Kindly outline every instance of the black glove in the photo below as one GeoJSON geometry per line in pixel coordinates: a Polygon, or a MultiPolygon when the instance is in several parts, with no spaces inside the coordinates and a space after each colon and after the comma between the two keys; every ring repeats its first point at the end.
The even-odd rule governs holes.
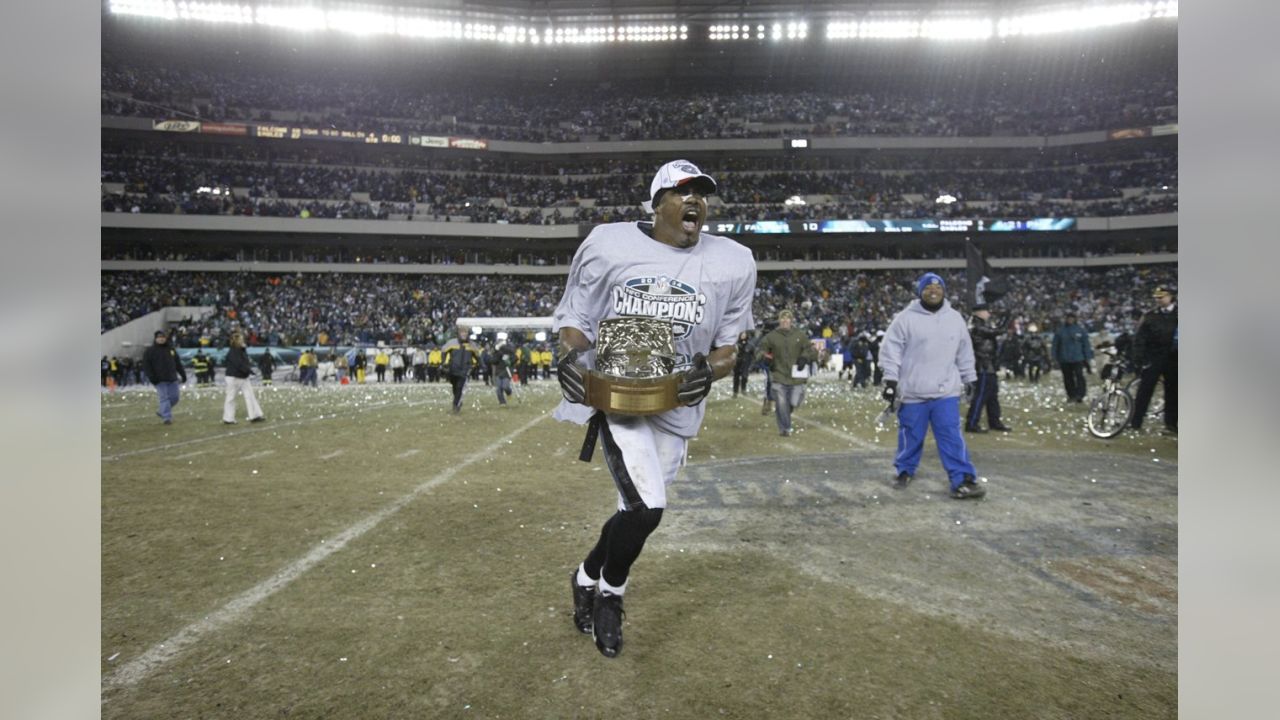
{"type": "Polygon", "coordinates": [[[557,365],[557,376],[564,398],[571,403],[584,404],[586,400],[585,383],[582,366],[578,365],[576,361],[580,354],[580,350],[574,349],[565,355],[557,365]]]}
{"type": "Polygon", "coordinates": [[[893,403],[897,398],[897,380],[885,380],[885,386],[882,392],[882,398],[888,402],[893,403]]]}
{"type": "Polygon", "coordinates": [[[696,406],[705,398],[710,391],[712,382],[714,378],[713,370],[709,365],[705,356],[701,352],[694,356],[691,368],[683,372],[677,393],[678,400],[686,406],[696,406]]]}
{"type": "Polygon", "coordinates": [[[976,382],[972,381],[964,383],[964,396],[966,400],[971,400],[973,399],[976,387],[976,382]]]}
{"type": "Polygon", "coordinates": [[[1087,374],[1092,375],[1094,374],[1094,370],[1093,365],[1091,362],[1086,364],[1086,368],[1087,374]]]}

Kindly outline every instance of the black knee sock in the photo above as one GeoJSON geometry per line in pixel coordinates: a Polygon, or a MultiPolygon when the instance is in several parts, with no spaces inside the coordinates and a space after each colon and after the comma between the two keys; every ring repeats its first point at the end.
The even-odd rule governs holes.
{"type": "Polygon", "coordinates": [[[594,580],[599,580],[605,559],[610,530],[621,513],[616,511],[603,525],[597,542],[583,562],[583,569],[587,576],[594,580]]]}
{"type": "Polygon", "coordinates": [[[589,577],[602,576],[609,585],[619,587],[626,583],[631,566],[639,556],[648,537],[660,524],[663,509],[646,509],[618,512],[605,523],[599,541],[584,563],[584,569],[589,577]]]}

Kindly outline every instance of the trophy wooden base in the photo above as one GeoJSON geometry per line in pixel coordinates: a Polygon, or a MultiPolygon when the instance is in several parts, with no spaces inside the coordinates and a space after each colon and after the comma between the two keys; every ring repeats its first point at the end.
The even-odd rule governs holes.
{"type": "Polygon", "coordinates": [[[649,415],[658,414],[674,408],[680,404],[677,397],[680,375],[676,373],[651,378],[632,378],[609,375],[593,370],[589,370],[584,373],[586,384],[586,404],[604,412],[631,415],[649,415]]]}

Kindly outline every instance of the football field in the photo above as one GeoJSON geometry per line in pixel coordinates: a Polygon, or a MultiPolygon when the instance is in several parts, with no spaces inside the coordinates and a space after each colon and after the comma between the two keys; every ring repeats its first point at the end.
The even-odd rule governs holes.
{"type": "Polygon", "coordinates": [[[617,659],[606,659],[572,625],[568,578],[615,507],[615,492],[599,450],[592,464],[577,461],[584,430],[550,418],[560,393],[554,380],[532,382],[505,409],[482,382],[469,384],[462,414],[452,415],[447,383],[257,388],[267,422],[221,424],[222,388],[187,389],[168,427],[155,416],[155,393],[142,389],[103,394],[101,414],[102,494],[102,718],[267,718],[1165,718],[1177,715],[1177,440],[1158,433],[1159,421],[1104,442],[1083,429],[1087,405],[1064,405],[1060,377],[1051,373],[1038,386],[1010,380],[1001,391],[1010,434],[965,435],[989,494],[982,501],[952,501],[930,438],[917,479],[907,490],[892,489],[895,428],[876,431],[879,390],[852,390],[829,374],[812,385],[791,437],[779,437],[773,417],[761,415],[761,378],[753,374],[748,396],[732,397],[728,380],[715,383],[702,434],[690,444],[688,465],[670,491],[670,507],[633,570],[626,597],[625,647],[617,659]]]}

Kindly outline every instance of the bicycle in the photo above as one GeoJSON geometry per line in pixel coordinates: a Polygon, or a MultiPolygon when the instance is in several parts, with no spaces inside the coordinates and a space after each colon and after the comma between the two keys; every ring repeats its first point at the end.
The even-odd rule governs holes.
{"type": "Polygon", "coordinates": [[[1118,351],[1112,343],[1104,343],[1096,349],[1110,358],[1100,372],[1100,378],[1103,382],[1102,392],[1091,402],[1087,419],[1087,426],[1090,433],[1097,437],[1107,439],[1116,437],[1131,423],[1134,401],[1130,388],[1135,388],[1139,378],[1127,360],[1119,355],[1118,351]],[[1126,373],[1132,373],[1133,377],[1127,383],[1121,384],[1126,373]]]}

